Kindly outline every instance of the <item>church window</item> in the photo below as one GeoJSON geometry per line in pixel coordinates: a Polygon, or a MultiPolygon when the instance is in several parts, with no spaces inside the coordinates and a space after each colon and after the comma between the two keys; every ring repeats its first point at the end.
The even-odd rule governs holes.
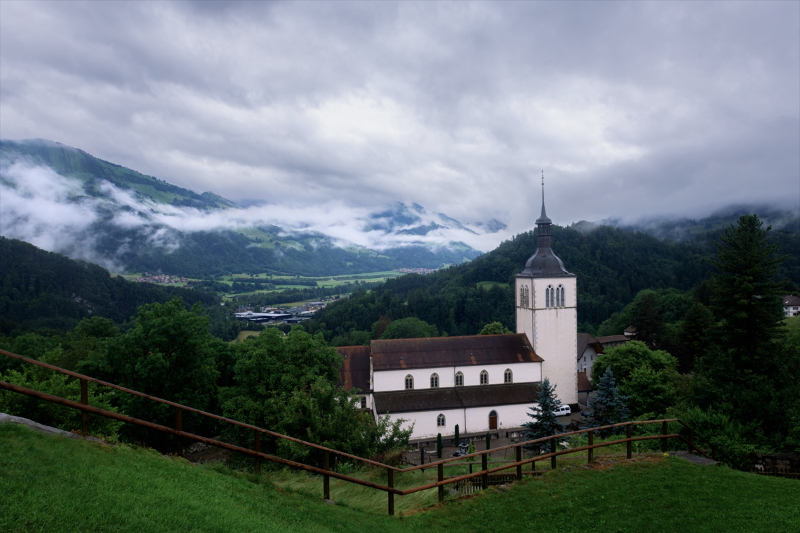
{"type": "Polygon", "coordinates": [[[545,289],[546,301],[546,307],[555,307],[555,291],[551,284],[545,289]]]}
{"type": "Polygon", "coordinates": [[[413,377],[414,376],[408,375],[405,378],[405,388],[408,389],[412,389],[414,388],[413,377]]]}
{"type": "Polygon", "coordinates": [[[363,409],[367,407],[367,401],[366,397],[361,397],[361,408],[363,409]]]}
{"type": "Polygon", "coordinates": [[[506,369],[504,373],[504,383],[513,383],[513,374],[511,369],[506,369]]]}
{"type": "Polygon", "coordinates": [[[463,386],[464,384],[464,378],[463,373],[459,371],[455,375],[455,386],[463,386]]]}
{"type": "Polygon", "coordinates": [[[565,290],[563,286],[564,285],[559,285],[557,289],[556,290],[556,297],[557,303],[555,304],[559,307],[564,307],[565,305],[565,290]]]}
{"type": "Polygon", "coordinates": [[[439,386],[439,377],[437,373],[433,373],[430,378],[430,384],[431,388],[438,388],[439,386]]]}
{"type": "Polygon", "coordinates": [[[446,424],[446,420],[444,415],[443,414],[439,414],[437,418],[437,427],[444,427],[446,424]]]}
{"type": "Polygon", "coordinates": [[[480,384],[483,385],[487,385],[489,382],[489,376],[487,371],[483,370],[480,374],[480,384]]]}

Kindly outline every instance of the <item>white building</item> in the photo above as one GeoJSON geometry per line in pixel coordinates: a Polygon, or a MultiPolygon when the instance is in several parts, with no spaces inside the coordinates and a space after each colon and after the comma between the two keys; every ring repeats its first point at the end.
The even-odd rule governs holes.
{"type": "Polygon", "coordinates": [[[787,317],[800,316],[800,297],[789,295],[785,295],[782,300],[783,304],[784,315],[787,317]]]}
{"type": "Polygon", "coordinates": [[[403,419],[414,426],[411,441],[429,440],[437,435],[453,436],[457,424],[461,435],[498,431],[512,432],[531,420],[529,416],[530,408],[537,405],[543,378],[549,378],[561,402],[578,409],[578,390],[576,362],[577,342],[576,276],[568,272],[551,248],[550,219],[546,216],[543,196],[541,217],[536,221],[538,228],[538,248],[515,280],[517,334],[387,340],[373,340],[369,345],[337,348],[345,360],[340,373],[340,385],[362,390],[362,407],[370,409],[375,417],[389,415],[392,420],[403,419]]]}

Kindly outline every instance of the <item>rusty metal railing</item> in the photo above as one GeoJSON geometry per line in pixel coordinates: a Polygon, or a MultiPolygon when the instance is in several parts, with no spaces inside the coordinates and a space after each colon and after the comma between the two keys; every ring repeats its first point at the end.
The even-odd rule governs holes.
{"type": "MultiPolygon", "coordinates": [[[[386,492],[388,496],[388,514],[394,516],[394,497],[437,488],[439,501],[444,501],[444,486],[480,476],[482,489],[488,488],[488,475],[514,468],[518,481],[523,475],[523,466],[530,464],[533,471],[537,462],[549,459],[554,470],[559,456],[587,451],[588,462],[592,462],[594,449],[625,443],[627,459],[632,457],[632,442],[661,439],[663,452],[667,452],[667,439],[678,438],[686,443],[690,452],[695,451],[709,457],[694,444],[695,432],[677,418],[646,421],[635,421],[568,432],[549,437],[516,443],[470,454],[404,468],[400,468],[332,449],[248,424],[149,395],[0,349],[0,354],[71,376],[80,380],[81,398],[78,402],[1,381],[0,388],[49,402],[80,410],[82,414],[82,432],[88,435],[88,415],[93,414],[177,436],[177,453],[182,454],[182,439],[195,441],[253,457],[257,472],[262,459],[267,461],[323,475],[323,498],[330,500],[330,477],[386,492]],[[90,382],[176,408],[175,428],[169,427],[91,406],[88,402],[88,386],[90,382]],[[182,430],[182,411],[189,412],[254,431],[254,450],[182,430]],[[262,434],[323,451],[323,468],[260,452],[260,438],[262,434]],[[340,473],[330,469],[331,456],[343,457],[357,462],[387,470],[387,484],[383,485],[340,473]],[[395,474],[437,468],[437,481],[401,490],[394,486],[395,474]],[[471,473],[444,478],[444,467],[461,466],[458,462],[478,458],[481,462],[481,470],[471,473]],[[596,431],[626,427],[626,438],[594,444],[594,438],[596,431]],[[557,450],[557,442],[567,437],[584,434],[588,434],[588,445],[564,450],[557,450]],[[515,460],[490,468],[487,460],[492,453],[515,449],[515,460]],[[662,423],[662,432],[656,435],[632,436],[633,426],[662,423]],[[546,443],[550,444],[550,453],[526,458],[522,457],[524,447],[546,443]],[[688,439],[680,434],[667,432],[669,422],[678,422],[689,430],[688,439]]],[[[712,446],[712,457],[716,455],[712,446]]]]}

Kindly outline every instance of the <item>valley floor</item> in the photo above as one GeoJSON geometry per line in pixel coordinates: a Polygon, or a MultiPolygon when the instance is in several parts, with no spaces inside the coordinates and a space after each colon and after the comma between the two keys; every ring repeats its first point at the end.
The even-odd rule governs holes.
{"type": "Polygon", "coordinates": [[[150,450],[108,445],[39,434],[17,424],[0,424],[0,531],[81,531],[126,532],[207,531],[211,532],[284,531],[438,531],[478,532],[524,530],[543,532],[600,531],[645,532],[779,532],[800,531],[800,483],[794,480],[758,476],[718,467],[702,467],[671,457],[611,465],[600,469],[555,470],[539,478],[523,480],[504,492],[492,489],[475,497],[451,501],[430,510],[392,518],[384,515],[385,508],[367,511],[326,503],[301,490],[287,490],[267,481],[274,473],[261,477],[233,472],[221,467],[196,466],[182,459],[167,458],[150,450]]]}

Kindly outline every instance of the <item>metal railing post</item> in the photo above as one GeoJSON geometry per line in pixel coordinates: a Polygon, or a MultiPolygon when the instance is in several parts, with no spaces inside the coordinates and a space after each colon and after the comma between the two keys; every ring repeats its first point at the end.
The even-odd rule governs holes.
{"type": "MultiPolygon", "coordinates": [[[[522,450],[521,446],[517,446],[515,449],[516,457],[516,462],[521,462],[522,458],[522,450]]],[[[518,464],[516,468],[516,479],[519,480],[522,478],[522,465],[518,464]]]]}
{"type": "Polygon", "coordinates": [[[482,476],[482,490],[486,490],[488,487],[488,473],[485,472],[488,470],[488,460],[487,453],[484,452],[481,457],[482,463],[482,471],[484,472],[482,476]]]}
{"type": "MultiPolygon", "coordinates": [[[[261,449],[261,434],[258,430],[254,430],[254,450],[260,453],[261,449]]],[[[261,464],[261,458],[256,456],[255,461],[255,472],[257,475],[260,474],[261,464]]]]}
{"type": "MultiPolygon", "coordinates": [[[[388,512],[389,516],[394,516],[395,511],[394,508],[394,494],[392,491],[388,491],[388,512]]],[[[387,469],[388,478],[388,482],[387,484],[390,489],[394,487],[394,481],[393,477],[394,471],[390,468],[387,469]]]]}
{"type": "MultiPolygon", "coordinates": [[[[323,476],[323,496],[325,500],[330,500],[330,480],[329,475],[325,474],[323,476]]],[[[329,453],[326,449],[323,454],[323,468],[326,472],[330,469],[330,458],[329,453]]]]}
{"type": "Polygon", "coordinates": [[[667,453],[668,445],[668,440],[666,436],[668,433],[668,424],[665,420],[663,423],[662,421],[662,453],[667,453]]]}
{"type": "MultiPolygon", "coordinates": [[[[554,454],[556,453],[556,438],[555,436],[551,438],[551,453],[554,454]]],[[[557,467],[557,460],[555,455],[552,455],[551,460],[551,469],[555,470],[557,467]]]]}
{"type": "MultiPolygon", "coordinates": [[[[84,379],[80,379],[80,390],[81,398],[80,402],[85,405],[88,405],[88,382],[84,379]]],[[[88,413],[82,410],[81,415],[82,433],[88,436],[88,413]]]]}
{"type": "MultiPolygon", "coordinates": [[[[175,426],[178,431],[182,431],[182,410],[176,406],[175,413],[175,426]]],[[[179,456],[183,456],[183,446],[181,437],[176,437],[176,454],[179,456]]]]}
{"type": "MultiPolygon", "coordinates": [[[[632,456],[632,441],[628,440],[626,443],[627,459],[631,460],[632,456]]],[[[628,423],[626,427],[626,435],[627,439],[632,439],[632,424],[628,423]]]]}
{"type": "Polygon", "coordinates": [[[594,438],[593,431],[588,432],[588,444],[590,448],[588,450],[588,461],[586,462],[591,463],[593,460],[593,454],[594,450],[591,446],[595,445],[594,444],[594,438]]]}
{"type": "MultiPolygon", "coordinates": [[[[437,478],[439,482],[444,481],[444,476],[443,463],[439,461],[438,466],[438,474],[437,478]]],[[[444,486],[439,484],[438,489],[438,501],[441,502],[444,500],[444,486]]]]}

